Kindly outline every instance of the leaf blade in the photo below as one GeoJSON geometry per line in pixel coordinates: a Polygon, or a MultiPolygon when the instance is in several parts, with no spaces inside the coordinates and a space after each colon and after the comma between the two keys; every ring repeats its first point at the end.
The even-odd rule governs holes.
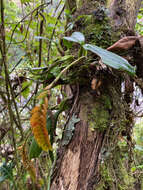
{"type": "Polygon", "coordinates": [[[136,68],[129,64],[128,61],[116,54],[108,51],[104,49],[94,45],[89,44],[85,44],[84,46],[83,44],[83,48],[86,50],[88,50],[92,52],[101,57],[103,63],[115,69],[126,71],[130,74],[133,75],[135,75],[135,72],[136,68]]]}
{"type": "Polygon", "coordinates": [[[85,42],[85,38],[83,34],[80,32],[76,32],[72,33],[73,34],[69,37],[64,37],[62,38],[68,41],[75,42],[81,44],[83,44],[85,42]]]}

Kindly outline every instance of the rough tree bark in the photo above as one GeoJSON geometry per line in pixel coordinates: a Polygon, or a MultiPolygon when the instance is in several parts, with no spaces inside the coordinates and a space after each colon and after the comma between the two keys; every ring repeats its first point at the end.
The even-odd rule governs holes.
{"type": "MultiPolygon", "coordinates": [[[[73,104],[74,104],[71,115],[76,114],[80,120],[75,126],[74,134],[69,144],[65,146],[61,145],[58,151],[56,165],[52,177],[51,186],[51,190],[92,190],[96,189],[115,190],[121,189],[128,190],[133,190],[133,180],[129,177],[131,161],[131,132],[133,124],[133,115],[129,105],[131,104],[133,89],[132,87],[133,81],[127,74],[115,71],[101,65],[95,66],[95,62],[91,62],[85,70],[84,67],[78,77],[80,78],[76,84],[65,87],[68,96],[69,95],[73,94],[74,99],[73,104]],[[119,145],[120,137],[124,135],[127,139],[127,146],[122,149],[119,145]],[[123,151],[126,152],[128,156],[125,170],[124,164],[121,160],[123,151]],[[124,96],[123,94],[121,86],[125,80],[125,87],[124,96]],[[123,180],[126,174],[127,179],[123,180]]],[[[79,31],[85,34],[86,41],[101,47],[107,48],[122,37],[135,35],[134,29],[139,8],[141,4],[141,0],[82,0],[78,1],[68,0],[68,7],[73,15],[74,27],[74,31],[79,31]]],[[[120,51],[114,51],[122,56],[124,55],[134,65],[140,65],[141,59],[139,59],[137,64],[135,59],[138,54],[134,52],[134,47],[140,47],[139,41],[135,40],[134,46],[129,48],[128,52],[119,48],[120,51]]],[[[138,75],[141,78],[142,76],[137,67],[138,75]]],[[[72,53],[75,54],[76,50],[72,50],[72,53]]],[[[142,53],[140,53],[140,57],[142,57],[142,53]]],[[[93,57],[92,53],[90,56],[93,57]]],[[[72,68],[75,69],[81,69],[77,68],[72,68]]]]}

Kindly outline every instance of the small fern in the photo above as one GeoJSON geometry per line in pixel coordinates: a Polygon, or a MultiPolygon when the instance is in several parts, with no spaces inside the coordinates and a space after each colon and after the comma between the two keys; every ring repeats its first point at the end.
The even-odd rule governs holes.
{"type": "Polygon", "coordinates": [[[52,150],[52,147],[49,139],[49,135],[46,127],[47,119],[47,112],[48,104],[48,100],[49,99],[45,98],[44,102],[45,103],[40,106],[35,106],[32,111],[32,115],[30,120],[32,131],[34,135],[35,139],[40,147],[45,151],[52,150]]]}

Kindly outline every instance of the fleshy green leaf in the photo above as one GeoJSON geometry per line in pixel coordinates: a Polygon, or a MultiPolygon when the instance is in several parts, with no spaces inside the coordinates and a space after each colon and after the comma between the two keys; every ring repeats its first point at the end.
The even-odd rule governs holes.
{"type": "Polygon", "coordinates": [[[85,40],[85,38],[83,34],[79,32],[76,32],[72,33],[73,34],[69,37],[64,37],[62,38],[68,41],[75,42],[80,44],[84,44],[85,40]]]}
{"type": "Polygon", "coordinates": [[[128,63],[128,61],[114,53],[108,51],[104,49],[94,45],[87,44],[83,45],[83,47],[85,50],[88,50],[96,54],[101,57],[103,63],[115,69],[122,70],[122,71],[126,71],[131,75],[135,75],[136,68],[132,66],[128,63]]]}

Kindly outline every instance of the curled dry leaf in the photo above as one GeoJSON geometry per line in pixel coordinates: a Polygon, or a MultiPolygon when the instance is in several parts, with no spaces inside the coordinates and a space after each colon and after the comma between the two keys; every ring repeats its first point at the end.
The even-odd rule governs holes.
{"type": "Polygon", "coordinates": [[[133,47],[133,44],[134,46],[137,39],[138,41],[139,37],[137,36],[126,36],[128,37],[124,37],[115,43],[111,46],[106,49],[109,51],[116,51],[127,50],[133,47]]]}

